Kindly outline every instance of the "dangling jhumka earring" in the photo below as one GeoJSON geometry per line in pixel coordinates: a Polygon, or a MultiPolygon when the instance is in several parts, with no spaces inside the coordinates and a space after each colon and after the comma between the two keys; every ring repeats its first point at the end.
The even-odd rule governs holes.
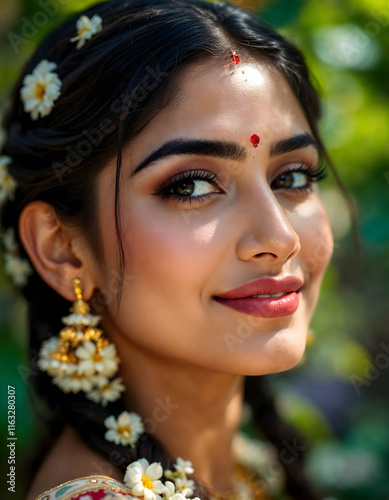
{"type": "Polygon", "coordinates": [[[76,393],[83,391],[89,399],[104,406],[109,402],[119,399],[121,393],[125,388],[120,378],[109,380],[118,370],[119,359],[117,355],[115,346],[103,336],[103,331],[96,327],[102,317],[90,313],[90,306],[83,298],[80,278],[75,278],[73,281],[76,300],[69,310],[71,314],[61,319],[66,326],[60,331],[59,337],[52,337],[43,342],[39,355],[38,365],[42,371],[46,371],[49,375],[53,377],[52,382],[62,389],[66,393],[71,392],[76,393]]]}

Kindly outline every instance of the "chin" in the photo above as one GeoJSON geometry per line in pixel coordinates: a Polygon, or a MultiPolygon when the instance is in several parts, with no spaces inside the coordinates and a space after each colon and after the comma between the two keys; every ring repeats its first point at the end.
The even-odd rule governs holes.
{"type": "Polygon", "coordinates": [[[242,355],[241,361],[242,369],[242,374],[250,376],[261,375],[283,372],[294,368],[300,361],[304,354],[306,346],[306,341],[305,337],[301,339],[285,336],[281,336],[281,338],[274,338],[269,341],[258,350],[258,347],[254,348],[242,355]],[[250,359],[246,358],[249,354],[250,359]]]}

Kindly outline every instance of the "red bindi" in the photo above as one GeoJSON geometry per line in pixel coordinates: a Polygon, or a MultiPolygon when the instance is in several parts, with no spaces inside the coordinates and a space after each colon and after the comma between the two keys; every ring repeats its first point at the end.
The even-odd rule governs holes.
{"type": "Polygon", "coordinates": [[[235,64],[239,64],[240,63],[240,59],[232,49],[230,49],[231,58],[233,63],[235,64]]]}
{"type": "Polygon", "coordinates": [[[260,141],[260,137],[258,135],[254,134],[253,134],[250,139],[250,141],[253,145],[256,148],[258,145],[260,141]]]}

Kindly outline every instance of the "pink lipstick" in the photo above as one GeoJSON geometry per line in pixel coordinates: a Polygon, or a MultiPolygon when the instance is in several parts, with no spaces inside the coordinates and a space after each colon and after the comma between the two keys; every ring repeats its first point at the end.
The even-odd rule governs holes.
{"type": "Polygon", "coordinates": [[[299,303],[299,292],[304,282],[300,278],[293,276],[288,276],[281,279],[269,278],[262,278],[214,297],[215,300],[224,305],[238,311],[258,317],[271,318],[281,317],[291,315],[297,310],[299,303]]]}

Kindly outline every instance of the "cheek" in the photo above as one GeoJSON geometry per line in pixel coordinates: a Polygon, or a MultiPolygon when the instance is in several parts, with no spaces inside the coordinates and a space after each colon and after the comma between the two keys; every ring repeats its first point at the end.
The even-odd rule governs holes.
{"type": "Polygon", "coordinates": [[[134,268],[135,273],[139,273],[139,279],[152,277],[153,284],[163,287],[165,291],[169,282],[169,290],[173,284],[180,289],[185,289],[185,283],[195,284],[197,276],[207,274],[208,269],[206,248],[212,238],[217,223],[210,222],[197,228],[186,219],[185,212],[177,213],[172,216],[159,214],[154,210],[148,213],[145,209],[138,210],[134,208],[128,221],[128,229],[125,239],[130,261],[134,268]]]}
{"type": "Polygon", "coordinates": [[[123,321],[131,320],[131,325],[121,325],[128,331],[139,329],[139,325],[143,325],[142,330],[151,332],[166,329],[165,335],[169,337],[178,328],[173,323],[198,325],[203,323],[207,311],[204,307],[203,295],[205,286],[217,263],[215,247],[216,243],[217,220],[205,216],[205,212],[199,211],[197,216],[193,216],[193,210],[184,211],[170,210],[164,207],[157,209],[155,205],[139,199],[124,209],[122,232],[126,263],[126,268],[134,277],[124,294],[123,299],[129,314],[123,316],[123,321]],[[150,318],[150,308],[154,312],[150,318]],[[158,325],[153,323],[158,320],[158,325]]]}
{"type": "Polygon", "coordinates": [[[299,207],[300,212],[298,215],[295,229],[300,236],[301,246],[299,265],[300,265],[306,278],[311,281],[317,281],[319,284],[331,259],[333,254],[334,244],[333,235],[327,214],[319,197],[318,197],[311,202],[299,207]]]}

